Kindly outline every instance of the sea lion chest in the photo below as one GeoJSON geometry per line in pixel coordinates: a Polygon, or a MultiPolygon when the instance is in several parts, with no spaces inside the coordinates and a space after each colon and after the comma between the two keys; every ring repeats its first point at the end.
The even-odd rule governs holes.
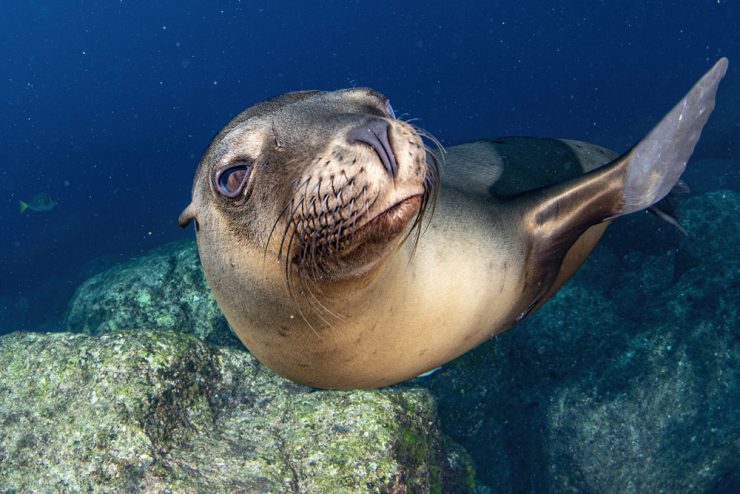
{"type": "MultiPolygon", "coordinates": [[[[364,286],[350,286],[343,299],[323,300],[321,308],[276,303],[267,296],[253,299],[250,310],[229,294],[236,293],[255,293],[253,286],[240,289],[212,286],[222,308],[233,325],[242,329],[237,333],[250,350],[270,367],[282,374],[308,384],[332,382],[332,387],[375,387],[414,377],[456,357],[509,326],[521,309],[521,286],[525,245],[504,212],[491,203],[474,197],[466,197],[453,189],[445,189],[442,193],[438,209],[416,246],[410,238],[392,257],[380,278],[364,286]],[[313,312],[328,308],[320,318],[313,312]]],[[[297,296],[305,300],[318,296],[305,287],[297,296]]]]}

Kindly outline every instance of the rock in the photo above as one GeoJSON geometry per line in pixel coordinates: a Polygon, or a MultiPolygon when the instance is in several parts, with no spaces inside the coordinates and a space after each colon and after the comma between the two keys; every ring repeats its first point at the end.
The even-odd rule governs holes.
{"type": "Polygon", "coordinates": [[[690,264],[707,266],[717,271],[725,271],[729,264],[736,266],[738,262],[737,249],[737,241],[740,237],[740,200],[738,193],[728,190],[719,190],[688,199],[679,211],[681,221],[692,235],[688,238],[684,238],[681,246],[687,257],[691,259],[690,264]]]}
{"type": "Polygon", "coordinates": [[[679,217],[693,235],[681,238],[679,247],[657,254],[640,252],[614,257],[604,245],[559,293],[526,321],[466,355],[429,378],[414,380],[412,385],[430,387],[438,398],[443,428],[470,451],[479,467],[480,482],[493,486],[492,492],[717,493],[740,492],[740,336],[739,329],[740,265],[736,244],[740,234],[740,195],[731,191],[717,191],[688,199],[679,210],[679,217]]]}
{"type": "Polygon", "coordinates": [[[474,481],[472,468],[466,452],[440,435],[433,397],[421,389],[345,392],[312,390],[279,378],[256,362],[247,352],[210,346],[191,336],[167,331],[136,330],[108,333],[100,337],[66,333],[17,333],[0,337],[0,492],[244,492],[257,493],[288,492],[355,493],[406,492],[469,492],[474,481]]]}
{"type": "Polygon", "coordinates": [[[67,331],[100,334],[121,329],[140,328],[167,329],[192,334],[209,342],[224,345],[242,346],[233,334],[209,290],[199,260],[194,240],[170,243],[141,257],[113,267],[90,278],[78,288],[69,305],[63,325],[67,331]]]}
{"type": "Polygon", "coordinates": [[[660,326],[634,340],[621,357],[594,379],[561,387],[553,396],[547,411],[547,427],[551,438],[566,439],[549,441],[549,482],[560,492],[605,492],[623,493],[663,492],[678,493],[715,492],[714,486],[740,468],[740,411],[736,406],[740,399],[736,384],[740,374],[740,355],[735,326],[710,323],[697,326],[690,335],[675,331],[672,325],[660,326]],[[632,367],[627,379],[623,376],[625,367],[632,367]]]}
{"type": "MultiPolygon", "coordinates": [[[[740,162],[736,159],[723,159],[709,158],[691,162],[682,176],[682,180],[688,185],[691,190],[692,194],[702,194],[720,189],[740,190],[740,162]]],[[[740,130],[737,135],[740,139],[740,130]]]]}

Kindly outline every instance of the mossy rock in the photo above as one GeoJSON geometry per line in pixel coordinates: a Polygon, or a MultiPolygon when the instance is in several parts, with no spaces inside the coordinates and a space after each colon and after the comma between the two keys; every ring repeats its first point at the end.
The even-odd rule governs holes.
{"type": "Polygon", "coordinates": [[[195,241],[189,240],[168,244],[145,255],[117,265],[86,280],[77,290],[69,304],[63,325],[66,331],[100,334],[121,329],[145,328],[171,330],[192,334],[211,343],[236,346],[241,345],[230,329],[208,287],[199,259],[195,241]]]}
{"type": "Polygon", "coordinates": [[[274,375],[245,351],[213,347],[192,336],[159,330],[132,330],[101,335],[18,333],[0,337],[0,492],[270,492],[364,493],[417,492],[468,492],[473,483],[471,462],[466,452],[440,435],[434,399],[425,390],[321,391],[300,386],[274,375]]]}

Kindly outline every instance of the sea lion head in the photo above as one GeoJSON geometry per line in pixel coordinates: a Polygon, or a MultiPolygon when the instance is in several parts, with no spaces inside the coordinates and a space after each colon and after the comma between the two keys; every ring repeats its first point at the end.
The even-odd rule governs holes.
{"type": "Polygon", "coordinates": [[[179,218],[182,227],[195,220],[201,257],[208,276],[209,263],[204,257],[222,257],[216,264],[231,263],[234,271],[245,269],[243,259],[237,252],[280,260],[287,280],[296,277],[316,283],[329,283],[362,277],[371,272],[419,225],[439,186],[439,172],[436,156],[425,147],[421,137],[424,132],[396,118],[387,97],[367,87],[330,92],[309,91],[289,93],[253,106],[239,114],[218,133],[202,156],[194,181],[192,202],[179,218]]]}

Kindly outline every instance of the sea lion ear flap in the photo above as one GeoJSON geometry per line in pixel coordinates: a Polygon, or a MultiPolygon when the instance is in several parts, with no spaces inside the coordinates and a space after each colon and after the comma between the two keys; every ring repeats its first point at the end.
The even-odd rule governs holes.
{"type": "Polygon", "coordinates": [[[191,202],[183,211],[178,218],[178,223],[180,227],[184,228],[190,224],[194,220],[196,216],[196,212],[194,204],[191,202]]]}

